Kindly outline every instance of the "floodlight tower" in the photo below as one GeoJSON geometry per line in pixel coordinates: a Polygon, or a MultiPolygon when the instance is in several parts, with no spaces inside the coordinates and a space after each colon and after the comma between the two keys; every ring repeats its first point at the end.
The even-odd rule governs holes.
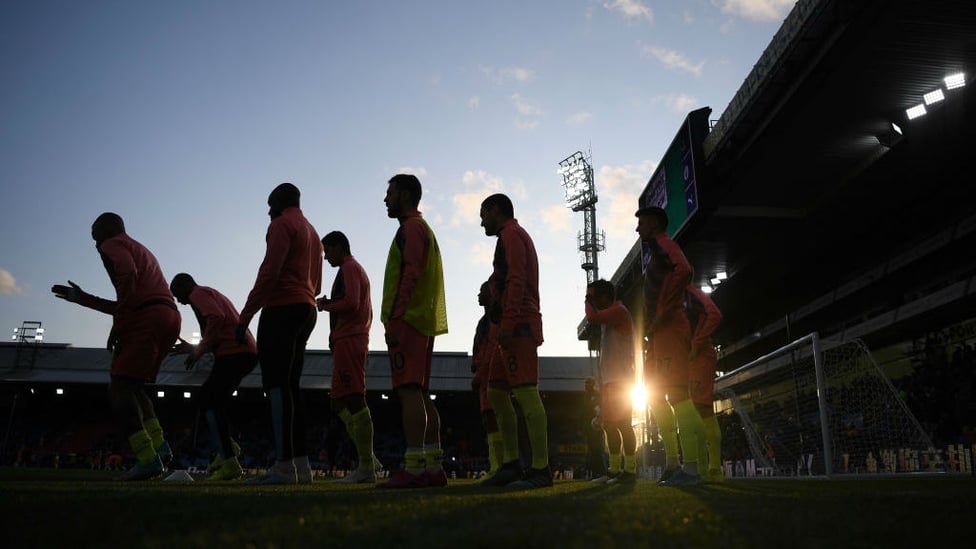
{"type": "Polygon", "coordinates": [[[605,234],[596,230],[596,205],[598,198],[595,189],[592,166],[590,160],[590,155],[584,155],[580,150],[559,162],[559,172],[562,176],[567,205],[575,212],[584,212],[584,230],[578,234],[578,248],[581,253],[583,261],[581,266],[586,272],[588,284],[598,279],[598,253],[604,250],[605,234]]]}
{"type": "Polygon", "coordinates": [[[14,368],[32,370],[37,356],[37,349],[43,340],[44,334],[44,329],[40,321],[23,321],[22,325],[18,328],[14,328],[12,339],[17,344],[14,368]]]}

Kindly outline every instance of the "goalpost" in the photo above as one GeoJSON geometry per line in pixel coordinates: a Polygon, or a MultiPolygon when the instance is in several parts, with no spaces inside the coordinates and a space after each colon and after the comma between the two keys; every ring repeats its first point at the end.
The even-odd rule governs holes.
{"type": "Polygon", "coordinates": [[[840,343],[823,342],[817,333],[812,333],[718,378],[715,383],[716,412],[723,427],[723,466],[727,477],[768,476],[850,477],[858,475],[944,473],[946,468],[939,452],[862,341],[856,340],[840,343]]]}

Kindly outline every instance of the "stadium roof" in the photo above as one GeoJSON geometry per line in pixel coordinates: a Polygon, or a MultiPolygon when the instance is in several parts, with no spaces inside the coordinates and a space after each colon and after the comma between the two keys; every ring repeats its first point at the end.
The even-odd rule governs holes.
{"type": "MultiPolygon", "coordinates": [[[[111,354],[103,348],[77,348],[64,344],[32,343],[21,344],[0,342],[0,383],[58,383],[107,384],[111,354]]],[[[593,366],[588,357],[540,357],[540,390],[549,392],[582,391],[584,379],[591,374],[593,366]]],[[[464,353],[434,353],[431,380],[431,391],[470,391],[472,375],[470,369],[471,357],[464,353]]],[[[164,360],[156,385],[161,386],[200,386],[207,378],[211,369],[209,364],[202,362],[192,371],[187,372],[183,364],[186,355],[170,355],[164,360]]],[[[331,388],[332,356],[330,351],[307,351],[301,386],[306,389],[324,390],[331,388]]],[[[388,353],[383,352],[370,352],[366,369],[368,390],[391,390],[388,353]]],[[[260,370],[256,370],[244,379],[241,386],[247,388],[261,387],[260,370]]]]}
{"type": "MultiPolygon", "coordinates": [[[[712,294],[725,317],[714,341],[723,346],[724,356],[740,364],[811,331],[891,339],[967,318],[974,306],[976,218],[972,212],[976,196],[967,157],[976,138],[976,94],[973,83],[976,54],[976,9],[971,1],[868,0],[864,1],[799,1],[704,142],[706,173],[699,177],[699,210],[678,239],[696,271],[696,284],[703,284],[718,271],[730,275],[712,294]],[[908,120],[905,110],[923,102],[923,95],[940,88],[945,100],[928,106],[925,116],[908,120]],[[968,85],[948,90],[944,77],[963,72],[968,85]],[[904,134],[892,134],[892,121],[904,134]]],[[[640,276],[636,247],[618,270],[614,281],[634,287],[625,279],[640,276]]]]}

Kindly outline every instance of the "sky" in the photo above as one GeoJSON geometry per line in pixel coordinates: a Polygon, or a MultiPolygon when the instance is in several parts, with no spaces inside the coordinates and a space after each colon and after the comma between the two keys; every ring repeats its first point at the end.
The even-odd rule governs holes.
{"type": "MultiPolygon", "coordinates": [[[[419,207],[436,234],[443,255],[449,331],[436,339],[435,352],[470,352],[478,318],[477,289],[490,274],[495,238],[484,235],[477,212],[482,199],[497,191],[509,195],[539,254],[544,338],[540,356],[586,356],[586,344],[576,338],[587,280],[577,242],[584,216],[569,210],[557,163],[580,150],[592,160],[597,197],[596,222],[606,238],[598,275],[609,279],[636,241],[636,199],[689,111],[708,106],[717,120],[794,5],[793,0],[469,0],[277,1],[235,0],[5,0],[0,5],[0,219],[0,326],[10,338],[23,321],[42,321],[45,342],[100,348],[111,326],[111,317],[55,298],[49,289],[70,279],[92,294],[114,299],[114,291],[89,234],[91,223],[101,212],[114,211],[125,219],[127,232],[154,252],[167,278],[184,271],[243,306],[264,255],[268,193],[281,182],[292,182],[302,190],[302,210],[320,234],[342,230],[371,279],[375,319],[369,349],[385,350],[379,313],[385,258],[398,222],[387,217],[383,200],[389,178],[398,172],[418,175],[425,190],[419,207]]],[[[322,312],[308,349],[328,348],[328,318],[322,312]]],[[[200,331],[190,308],[182,305],[184,339],[200,331]]],[[[337,269],[323,265],[323,292],[329,292],[337,269]]]]}

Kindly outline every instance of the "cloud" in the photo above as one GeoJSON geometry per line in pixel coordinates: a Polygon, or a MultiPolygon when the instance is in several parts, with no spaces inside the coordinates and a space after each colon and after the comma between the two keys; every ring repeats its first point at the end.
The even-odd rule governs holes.
{"type": "Polygon", "coordinates": [[[479,108],[480,104],[480,97],[478,96],[473,96],[468,99],[468,107],[473,110],[475,110],[479,108]]]}
{"type": "Polygon", "coordinates": [[[407,174],[411,174],[416,176],[419,178],[425,177],[427,175],[427,171],[425,168],[421,167],[416,168],[408,166],[405,166],[398,169],[397,173],[407,174]]]}
{"type": "Polygon", "coordinates": [[[654,46],[643,46],[640,53],[641,57],[656,59],[670,69],[675,69],[685,71],[693,74],[700,77],[705,63],[704,61],[694,64],[686,58],[684,54],[678,51],[654,46]]]}
{"type": "Polygon", "coordinates": [[[592,119],[592,113],[585,111],[581,111],[576,113],[572,114],[567,118],[566,123],[573,126],[580,125],[592,119]]]}
{"type": "Polygon", "coordinates": [[[783,20],[795,4],[797,0],[713,0],[713,4],[718,5],[722,12],[747,19],[766,22],[783,20]]]}
{"type": "Polygon", "coordinates": [[[542,114],[541,108],[534,102],[529,100],[517,93],[514,93],[509,97],[519,116],[515,122],[516,127],[520,129],[535,129],[539,124],[538,116],[542,114]]]}
{"type": "Polygon", "coordinates": [[[601,166],[595,177],[599,199],[598,223],[607,235],[607,242],[621,242],[632,243],[635,238],[635,219],[633,215],[637,208],[638,197],[649,179],[655,167],[652,161],[644,161],[638,164],[630,164],[618,167],[608,166],[601,166]]]}
{"type": "Polygon", "coordinates": [[[462,183],[464,190],[452,196],[453,214],[449,223],[453,228],[467,225],[480,225],[479,209],[481,203],[488,195],[504,191],[504,184],[501,178],[490,174],[482,170],[468,170],[462,176],[462,183]]]}
{"type": "Polygon", "coordinates": [[[553,233],[566,233],[571,231],[571,227],[572,211],[564,203],[543,208],[540,214],[541,222],[553,233]]]}
{"type": "Polygon", "coordinates": [[[694,109],[699,104],[699,100],[695,97],[684,94],[678,94],[676,95],[668,96],[667,101],[669,108],[679,113],[686,113],[694,109]]]}
{"type": "Polygon", "coordinates": [[[653,23],[653,13],[651,9],[643,4],[640,0],[614,0],[611,2],[602,4],[609,11],[616,11],[620,13],[630,20],[637,19],[646,19],[649,23],[653,23]]]}
{"type": "Polygon", "coordinates": [[[0,268],[0,295],[24,295],[24,290],[18,286],[14,277],[9,271],[0,268]]]}
{"type": "Polygon", "coordinates": [[[504,84],[510,82],[517,82],[522,83],[530,81],[534,79],[536,75],[535,70],[525,67],[520,67],[516,66],[499,68],[480,66],[481,72],[493,82],[497,84],[504,84]]]}
{"type": "Polygon", "coordinates": [[[518,113],[523,116],[537,116],[541,114],[541,109],[534,103],[515,92],[510,98],[518,113]]]}

